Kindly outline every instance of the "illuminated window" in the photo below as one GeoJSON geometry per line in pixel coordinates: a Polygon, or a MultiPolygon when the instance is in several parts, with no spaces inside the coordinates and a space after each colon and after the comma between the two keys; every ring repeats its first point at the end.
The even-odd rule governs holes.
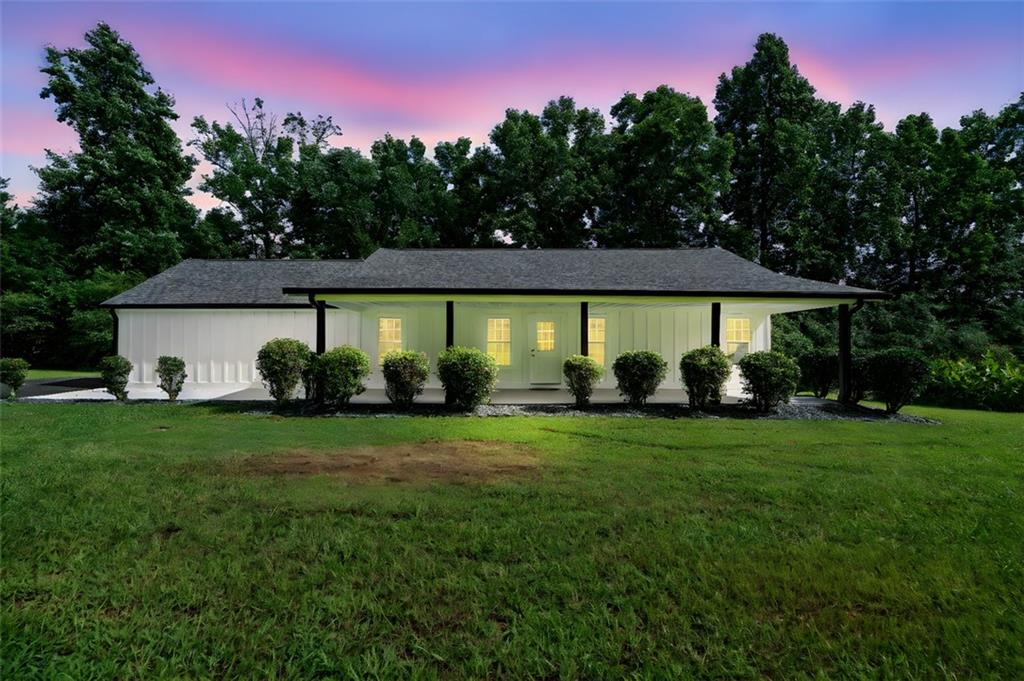
{"type": "Polygon", "coordinates": [[[389,318],[381,317],[379,320],[378,343],[378,352],[379,358],[383,358],[386,353],[397,350],[402,350],[402,320],[399,318],[389,318]]]}
{"type": "Polygon", "coordinates": [[[487,352],[496,362],[500,366],[509,366],[511,362],[511,342],[510,319],[506,318],[492,318],[487,320],[487,352]]]}
{"type": "Polygon", "coordinates": [[[551,321],[538,321],[536,324],[536,350],[540,352],[549,352],[555,350],[555,322],[551,321]]]}
{"type": "Polygon", "coordinates": [[[605,318],[590,318],[588,321],[588,356],[603,366],[605,362],[606,322],[605,318]]]}
{"type": "Polygon", "coordinates": [[[726,354],[733,355],[741,348],[745,351],[749,350],[749,345],[751,341],[751,327],[749,318],[727,318],[726,323],[726,354]]]}

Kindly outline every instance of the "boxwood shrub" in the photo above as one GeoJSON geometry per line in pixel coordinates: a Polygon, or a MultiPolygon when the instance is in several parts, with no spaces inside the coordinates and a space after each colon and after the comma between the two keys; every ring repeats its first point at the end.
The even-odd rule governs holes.
{"type": "Polygon", "coordinates": [[[705,409],[710,405],[719,403],[725,385],[731,373],[731,365],[728,357],[719,347],[711,345],[689,351],[683,355],[680,361],[680,370],[682,379],[686,387],[690,407],[694,409],[705,409]]]}
{"type": "Polygon", "coordinates": [[[157,359],[156,373],[159,379],[158,385],[168,396],[171,402],[175,402],[187,377],[185,362],[181,358],[170,356],[162,356],[157,359]]]}
{"type": "Polygon", "coordinates": [[[291,399],[303,377],[303,372],[307,367],[311,353],[310,348],[304,342],[289,338],[276,338],[266,343],[259,351],[257,355],[256,365],[265,386],[275,401],[280,405],[291,399]]]}
{"type": "Polygon", "coordinates": [[[815,397],[826,398],[832,389],[838,385],[838,375],[839,367],[837,351],[821,348],[813,348],[799,355],[798,360],[801,375],[799,385],[802,389],[810,391],[815,397]]]}
{"type": "Polygon", "coordinates": [[[929,374],[929,365],[925,356],[915,348],[897,347],[874,352],[868,359],[868,372],[871,392],[880,401],[885,403],[887,413],[895,414],[924,390],[929,374]]]}
{"type": "Polygon", "coordinates": [[[319,356],[317,362],[317,380],[324,402],[335,406],[348,404],[351,398],[365,391],[364,381],[370,372],[370,358],[366,352],[353,346],[343,345],[327,351],[319,356]]]}
{"type": "Polygon", "coordinates": [[[7,386],[11,390],[7,398],[14,399],[17,393],[25,382],[30,364],[25,360],[20,358],[6,357],[0,359],[0,382],[7,386]]]}
{"type": "Polygon", "coordinates": [[[800,371],[796,361],[781,353],[773,351],[757,351],[745,356],[738,362],[742,373],[744,391],[750,394],[750,401],[757,411],[766,413],[774,409],[781,403],[787,401],[794,395],[800,376],[800,371]]]}
{"type": "Polygon", "coordinates": [[[429,376],[429,362],[425,353],[413,351],[393,351],[384,355],[382,359],[382,371],[385,381],[385,392],[389,400],[399,408],[410,408],[416,397],[423,393],[425,383],[429,376]]]}
{"type": "Polygon", "coordinates": [[[484,352],[476,348],[453,346],[441,352],[437,361],[437,374],[444,388],[447,402],[460,409],[470,410],[489,401],[490,396],[496,384],[498,375],[498,367],[494,359],[484,352]]]}
{"type": "Polygon", "coordinates": [[[625,397],[630,405],[636,407],[642,406],[648,398],[652,396],[666,376],[668,365],[661,355],[655,352],[647,350],[626,351],[617,357],[613,364],[612,369],[617,381],[617,386],[621,395],[625,397]]]}
{"type": "Polygon", "coordinates": [[[127,358],[119,355],[103,357],[99,364],[101,381],[105,389],[119,401],[126,401],[128,393],[126,388],[133,365],[127,358]]]}
{"type": "Polygon", "coordinates": [[[595,385],[603,378],[604,372],[603,366],[589,356],[573,355],[565,359],[563,366],[563,375],[566,381],[567,389],[574,398],[577,407],[583,407],[589,404],[595,385]]]}
{"type": "Polygon", "coordinates": [[[316,404],[320,404],[323,400],[320,377],[319,355],[314,352],[310,351],[306,362],[300,373],[300,378],[306,402],[316,404]]]}

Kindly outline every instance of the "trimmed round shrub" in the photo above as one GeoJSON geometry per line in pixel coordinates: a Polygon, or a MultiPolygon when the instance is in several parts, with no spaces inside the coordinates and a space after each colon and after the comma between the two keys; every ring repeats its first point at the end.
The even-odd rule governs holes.
{"type": "Polygon", "coordinates": [[[615,360],[612,367],[620,394],[625,397],[630,405],[635,407],[642,406],[649,397],[653,395],[667,374],[668,365],[661,355],[655,352],[647,350],[637,350],[622,353],[615,360]]]}
{"type": "Polygon", "coordinates": [[[317,379],[324,402],[336,405],[346,405],[352,397],[365,391],[364,381],[370,372],[370,358],[366,352],[356,347],[344,345],[332,349],[319,355],[317,363],[317,379]]]}
{"type": "Polygon", "coordinates": [[[766,413],[776,408],[778,404],[787,401],[794,395],[800,376],[800,370],[796,362],[782,353],[773,351],[758,351],[745,356],[738,362],[743,378],[743,389],[751,396],[750,401],[758,412],[766,413]]]}
{"type": "Polygon", "coordinates": [[[311,351],[301,372],[301,381],[306,401],[314,403],[321,403],[323,400],[320,377],[320,356],[311,351]]]}
{"type": "Polygon", "coordinates": [[[568,390],[575,400],[577,408],[588,405],[595,386],[604,376],[604,368],[590,356],[572,355],[563,362],[563,372],[568,390]]]}
{"type": "Polygon", "coordinates": [[[17,393],[25,382],[30,365],[26,360],[19,358],[6,357],[0,359],[0,382],[7,386],[10,390],[8,397],[14,399],[17,393]]]}
{"type": "Polygon", "coordinates": [[[301,380],[311,354],[309,347],[303,341],[287,338],[278,338],[267,342],[259,351],[257,355],[256,366],[266,387],[274,400],[279,404],[286,402],[293,396],[301,380]]]}
{"type": "Polygon", "coordinates": [[[99,364],[101,381],[105,389],[119,401],[126,401],[128,393],[126,388],[133,365],[127,358],[119,355],[103,357],[99,364]]]}
{"type": "Polygon", "coordinates": [[[441,352],[437,360],[437,374],[444,388],[447,401],[459,409],[470,410],[489,401],[490,395],[496,385],[498,374],[498,366],[494,359],[484,352],[476,348],[453,346],[441,352]]]}
{"type": "Polygon", "coordinates": [[[184,360],[180,358],[171,356],[162,356],[158,358],[156,369],[156,373],[159,378],[159,386],[168,396],[170,401],[175,402],[187,377],[186,369],[184,360]]]}
{"type": "Polygon", "coordinates": [[[814,348],[798,356],[798,364],[801,372],[800,387],[811,392],[815,397],[826,398],[831,390],[838,385],[838,375],[839,369],[838,354],[834,351],[821,348],[814,348]]]}
{"type": "Polygon", "coordinates": [[[689,351],[683,355],[680,361],[680,372],[687,391],[690,408],[705,409],[710,405],[719,403],[726,383],[731,373],[731,365],[728,357],[719,347],[711,345],[689,351]]]}
{"type": "Polygon", "coordinates": [[[887,413],[895,414],[925,389],[928,380],[930,369],[928,361],[921,352],[912,348],[898,347],[877,351],[868,357],[868,372],[870,379],[871,392],[878,400],[885,403],[887,413]]]}
{"type": "Polygon", "coordinates": [[[384,355],[381,365],[385,383],[385,393],[389,400],[398,407],[405,409],[412,405],[416,397],[422,394],[426,382],[429,376],[429,362],[425,353],[413,351],[393,351],[384,355]]]}

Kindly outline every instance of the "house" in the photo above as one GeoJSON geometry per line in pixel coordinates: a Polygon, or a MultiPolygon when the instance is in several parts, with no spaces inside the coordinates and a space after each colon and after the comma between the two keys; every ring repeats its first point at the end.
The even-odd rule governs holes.
{"type": "MultiPolygon", "coordinates": [[[[186,362],[189,382],[245,386],[261,382],[254,365],[257,352],[266,341],[278,337],[298,338],[319,352],[344,344],[356,345],[370,354],[374,368],[368,386],[384,387],[378,360],[387,351],[400,348],[424,351],[433,361],[445,346],[475,346],[493,355],[500,367],[498,389],[558,388],[563,358],[577,353],[591,356],[609,369],[600,388],[615,387],[610,365],[619,352],[646,348],[662,353],[672,368],[663,388],[682,388],[677,365],[683,352],[709,344],[719,345],[736,361],[747,352],[770,349],[772,315],[824,307],[839,306],[842,388],[848,388],[850,371],[850,317],[865,301],[888,297],[883,292],[781,275],[720,248],[698,249],[380,249],[364,260],[187,260],[102,304],[114,315],[116,351],[133,362],[132,384],[153,384],[156,359],[162,355],[181,356],[186,362]]],[[[738,375],[733,378],[727,392],[738,392],[738,375]]],[[[440,387],[433,376],[427,387],[440,387]]]]}

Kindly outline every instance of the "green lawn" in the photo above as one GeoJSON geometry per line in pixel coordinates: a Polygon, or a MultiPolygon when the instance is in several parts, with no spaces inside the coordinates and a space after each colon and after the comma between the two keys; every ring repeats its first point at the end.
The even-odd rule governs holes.
{"type": "Polygon", "coordinates": [[[34,368],[28,370],[26,378],[30,380],[39,379],[68,378],[88,378],[99,377],[99,372],[91,370],[78,370],[34,368]]]}
{"type": "Polygon", "coordinates": [[[2,640],[0,678],[462,678],[684,678],[698,675],[721,678],[1020,678],[1024,672],[1024,417],[965,411],[912,409],[944,424],[601,418],[284,418],[236,413],[206,405],[2,405],[2,640]],[[436,440],[501,440],[533,448],[531,464],[483,478],[456,480],[267,472],[284,461],[344,461],[344,448],[419,442],[427,452],[436,440]]]}

